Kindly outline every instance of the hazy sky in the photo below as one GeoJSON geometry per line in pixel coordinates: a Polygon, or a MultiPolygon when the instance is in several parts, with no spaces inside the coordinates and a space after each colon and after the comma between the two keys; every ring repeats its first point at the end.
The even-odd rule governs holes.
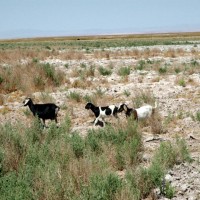
{"type": "Polygon", "coordinates": [[[0,38],[15,38],[24,37],[47,36],[83,35],[98,34],[138,33],[165,32],[190,31],[200,31],[200,0],[0,0],[0,38]]]}

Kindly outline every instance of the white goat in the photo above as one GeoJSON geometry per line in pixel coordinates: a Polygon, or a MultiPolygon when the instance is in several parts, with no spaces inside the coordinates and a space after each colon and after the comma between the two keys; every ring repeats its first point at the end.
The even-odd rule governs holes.
{"type": "Polygon", "coordinates": [[[155,102],[155,106],[154,107],[150,105],[146,105],[136,109],[131,108],[127,108],[129,107],[125,104],[122,105],[119,111],[123,111],[124,109],[126,116],[127,117],[128,117],[132,115],[136,121],[137,120],[144,119],[150,117],[153,113],[154,111],[157,107],[157,102],[155,102]]]}

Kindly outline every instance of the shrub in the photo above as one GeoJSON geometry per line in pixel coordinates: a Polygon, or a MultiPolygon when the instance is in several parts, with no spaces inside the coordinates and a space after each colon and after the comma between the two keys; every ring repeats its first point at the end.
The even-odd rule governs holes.
{"type": "Polygon", "coordinates": [[[54,68],[48,63],[46,64],[41,65],[42,68],[45,74],[45,76],[53,82],[55,86],[59,86],[62,80],[59,79],[61,79],[61,75],[60,78],[58,74],[57,75],[54,68]]]}
{"type": "Polygon", "coordinates": [[[168,181],[167,183],[166,181],[164,195],[167,197],[165,198],[172,199],[173,198],[175,194],[175,190],[168,181]]]}
{"type": "Polygon", "coordinates": [[[176,74],[180,73],[181,72],[180,68],[176,67],[174,70],[176,74]]]}
{"type": "Polygon", "coordinates": [[[41,64],[38,62],[32,62],[25,65],[15,65],[5,68],[1,68],[0,70],[1,84],[0,91],[8,93],[13,91],[20,90],[26,92],[31,93],[35,91],[47,89],[59,86],[64,82],[65,78],[64,74],[59,71],[60,70],[55,70],[54,67],[49,64],[41,64]]]}
{"type": "Polygon", "coordinates": [[[129,97],[131,94],[129,91],[125,90],[124,91],[124,95],[127,97],[129,97]]]}
{"type": "Polygon", "coordinates": [[[178,81],[178,84],[183,87],[187,86],[186,85],[186,83],[184,79],[182,78],[181,77],[178,81]]]}
{"type": "Polygon", "coordinates": [[[193,59],[190,61],[190,62],[193,67],[196,66],[200,65],[199,64],[198,61],[197,61],[193,59]]]}
{"type": "Polygon", "coordinates": [[[35,86],[35,87],[41,90],[44,90],[45,84],[45,82],[42,76],[41,75],[37,75],[33,78],[33,82],[35,86]]]}
{"type": "Polygon", "coordinates": [[[112,71],[101,66],[101,67],[98,68],[99,73],[104,76],[107,76],[112,74],[112,71]]]}
{"type": "Polygon", "coordinates": [[[141,141],[141,137],[140,139],[139,135],[135,135],[137,136],[135,137],[130,141],[129,148],[130,154],[129,152],[130,160],[130,164],[136,166],[138,162],[142,159],[140,159],[140,155],[139,153],[141,150],[141,145],[142,147],[141,141]]]}
{"type": "Polygon", "coordinates": [[[122,182],[117,175],[111,173],[104,176],[98,174],[94,175],[90,178],[90,182],[89,186],[84,188],[83,199],[104,199],[106,200],[111,199],[115,199],[115,195],[117,191],[121,189],[122,183],[122,182]]]}
{"type": "Polygon", "coordinates": [[[133,191],[137,196],[136,199],[142,199],[147,197],[152,189],[158,187],[159,187],[162,194],[168,198],[172,198],[174,194],[174,190],[172,186],[167,182],[165,181],[164,176],[167,170],[173,166],[173,165],[181,162],[188,161],[190,162],[191,160],[185,141],[178,138],[177,139],[175,145],[170,142],[162,142],[160,146],[154,155],[151,164],[148,168],[142,168],[142,167],[137,170],[129,171],[126,176],[126,180],[127,180],[130,188],[134,188],[133,191]]]}
{"type": "Polygon", "coordinates": [[[91,65],[88,70],[87,68],[86,71],[86,73],[85,71],[86,76],[94,77],[95,75],[95,66],[91,65]]]}
{"type": "Polygon", "coordinates": [[[118,71],[118,75],[123,76],[128,76],[130,74],[131,68],[129,67],[121,67],[118,71]]]}
{"type": "Polygon", "coordinates": [[[161,74],[165,74],[167,71],[167,67],[166,66],[164,67],[160,67],[159,70],[160,75],[161,74]]]}
{"type": "Polygon", "coordinates": [[[94,94],[99,97],[101,97],[105,94],[105,90],[104,92],[100,87],[95,89],[96,90],[94,94]]]}
{"type": "Polygon", "coordinates": [[[144,70],[146,62],[144,61],[146,60],[140,60],[138,63],[138,65],[136,67],[137,70],[144,70]]]}
{"type": "Polygon", "coordinates": [[[38,58],[33,58],[32,61],[34,63],[38,63],[39,62],[38,58]]]}
{"type": "Polygon", "coordinates": [[[67,69],[69,68],[69,64],[67,63],[63,66],[67,69]]]}
{"type": "Polygon", "coordinates": [[[78,133],[74,133],[71,138],[71,143],[74,154],[77,158],[83,157],[84,151],[85,143],[83,139],[78,133]]]}
{"type": "Polygon", "coordinates": [[[102,151],[99,140],[98,141],[98,137],[94,136],[96,135],[92,133],[94,132],[89,132],[87,136],[86,140],[88,143],[92,151],[98,153],[102,151]]]}
{"type": "Polygon", "coordinates": [[[0,105],[3,105],[5,100],[3,95],[1,93],[0,95],[0,105]]]}
{"type": "Polygon", "coordinates": [[[125,168],[126,163],[125,162],[125,158],[123,153],[120,149],[119,146],[116,150],[116,157],[115,155],[116,165],[117,169],[121,171],[122,170],[125,168]]]}
{"type": "Polygon", "coordinates": [[[23,176],[20,174],[16,174],[18,173],[14,171],[0,178],[0,186],[1,184],[0,191],[0,199],[5,199],[10,200],[17,199],[15,200],[26,199],[34,199],[31,186],[29,182],[23,179],[23,176]]]}
{"type": "Polygon", "coordinates": [[[82,63],[81,62],[80,67],[86,69],[87,67],[88,66],[84,63],[82,63]]]}
{"type": "Polygon", "coordinates": [[[137,108],[143,105],[144,104],[149,104],[153,106],[154,106],[155,100],[154,96],[153,95],[153,94],[148,91],[137,91],[139,92],[135,92],[135,96],[132,100],[134,107],[135,108],[137,108]]]}
{"type": "Polygon", "coordinates": [[[81,102],[81,95],[78,93],[74,91],[75,92],[70,92],[68,96],[68,98],[69,98],[76,101],[77,102],[81,102]]]}
{"type": "Polygon", "coordinates": [[[151,128],[151,132],[154,134],[160,134],[164,133],[164,127],[163,127],[161,115],[159,114],[157,110],[153,112],[153,114],[149,120],[151,128]]]}
{"type": "Polygon", "coordinates": [[[83,98],[85,102],[90,102],[94,104],[96,104],[96,102],[94,96],[88,95],[86,94],[83,98]]]}
{"type": "Polygon", "coordinates": [[[4,79],[1,75],[0,77],[0,84],[2,84],[4,80],[4,79]]]}
{"type": "Polygon", "coordinates": [[[196,120],[199,121],[200,121],[200,111],[196,112],[196,120]]]}

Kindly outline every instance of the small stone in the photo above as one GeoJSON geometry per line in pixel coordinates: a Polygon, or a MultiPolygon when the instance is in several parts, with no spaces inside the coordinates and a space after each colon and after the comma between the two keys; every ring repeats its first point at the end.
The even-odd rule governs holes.
{"type": "Polygon", "coordinates": [[[169,174],[168,174],[165,176],[165,180],[169,181],[170,183],[173,179],[173,177],[169,174]]]}
{"type": "Polygon", "coordinates": [[[183,184],[180,189],[184,192],[186,192],[188,188],[188,185],[184,184],[183,184]]]}

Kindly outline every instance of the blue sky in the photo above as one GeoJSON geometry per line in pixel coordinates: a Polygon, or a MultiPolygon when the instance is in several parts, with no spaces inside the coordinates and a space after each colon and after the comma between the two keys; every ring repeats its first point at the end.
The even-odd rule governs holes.
{"type": "Polygon", "coordinates": [[[187,31],[200,31],[200,0],[0,0],[0,6],[1,10],[0,15],[0,39],[27,37],[52,36],[84,35],[99,34],[113,34],[136,33],[172,32],[187,31]]]}

